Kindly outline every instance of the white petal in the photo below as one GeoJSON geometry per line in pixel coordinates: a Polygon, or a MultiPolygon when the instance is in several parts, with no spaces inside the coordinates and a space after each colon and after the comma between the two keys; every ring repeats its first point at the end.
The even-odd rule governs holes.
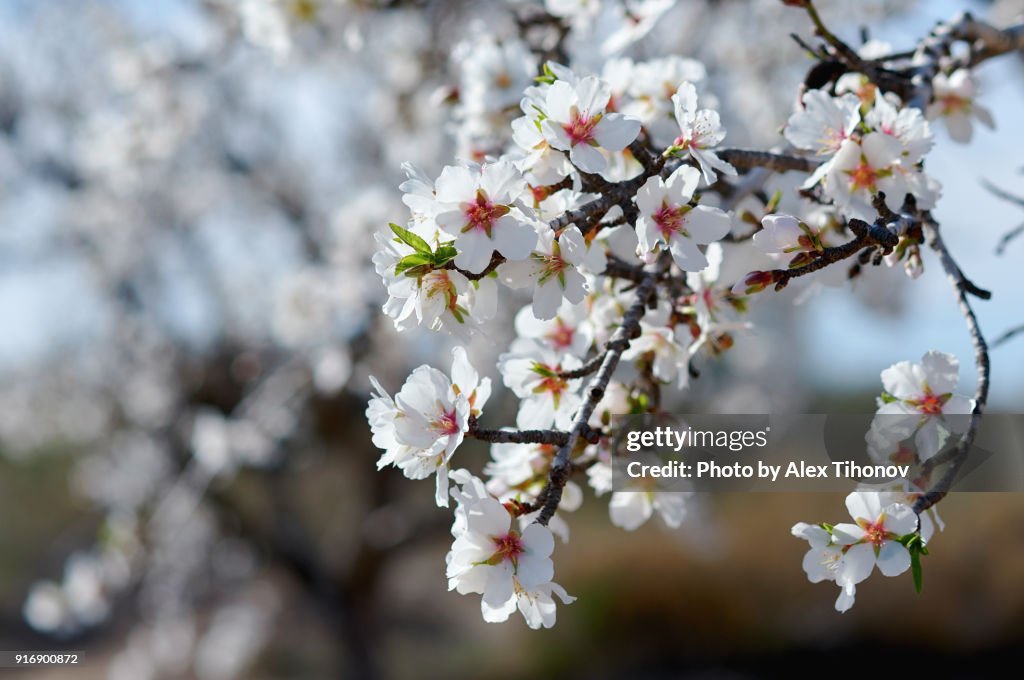
{"type": "Polygon", "coordinates": [[[900,575],[910,568],[911,564],[911,557],[909,551],[901,544],[895,541],[886,541],[882,545],[879,551],[877,559],[878,567],[882,574],[888,577],[892,577],[900,575]]]}
{"type": "Polygon", "coordinates": [[[874,567],[876,559],[872,544],[860,543],[849,548],[843,557],[837,570],[837,583],[843,585],[860,583],[869,577],[874,567]]]}
{"type": "Polygon", "coordinates": [[[610,113],[605,115],[593,129],[593,136],[600,146],[610,151],[621,151],[636,139],[641,126],[640,121],[617,113],[610,113]]]}

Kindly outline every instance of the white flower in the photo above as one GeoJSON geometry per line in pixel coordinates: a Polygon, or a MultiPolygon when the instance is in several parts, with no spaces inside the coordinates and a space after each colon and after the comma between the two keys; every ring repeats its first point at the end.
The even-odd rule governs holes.
{"type": "Polygon", "coordinates": [[[568,429],[581,400],[575,389],[580,380],[563,378],[560,373],[581,366],[579,359],[571,356],[560,356],[550,349],[534,342],[533,347],[518,345],[515,351],[503,354],[499,358],[498,365],[506,385],[522,400],[517,417],[517,426],[522,429],[547,429],[553,425],[560,429],[568,429]]]}
{"type": "Polygon", "coordinates": [[[623,360],[632,361],[642,358],[649,358],[653,375],[659,380],[666,382],[678,381],[679,389],[685,386],[689,379],[688,367],[691,354],[688,350],[690,342],[689,329],[685,326],[670,326],[671,307],[668,303],[659,304],[658,309],[648,314],[641,322],[641,336],[630,341],[630,346],[622,355],[623,360]]]}
{"type": "Polygon", "coordinates": [[[951,355],[933,350],[926,353],[919,364],[906,361],[900,362],[882,371],[881,378],[886,395],[879,407],[871,429],[891,441],[900,441],[916,431],[915,440],[918,455],[922,461],[929,459],[939,451],[950,433],[961,433],[967,428],[974,405],[973,400],[952,394],[958,383],[959,362],[951,355]]]}
{"type": "Polygon", "coordinates": [[[730,217],[719,209],[699,205],[695,207],[689,204],[699,181],[699,172],[691,166],[681,166],[670,175],[667,181],[658,176],[650,177],[636,195],[635,201],[640,213],[637,223],[638,253],[642,255],[654,251],[659,243],[667,245],[677,266],[684,271],[698,271],[707,266],[708,260],[697,246],[721,239],[729,232],[731,222],[730,217]]]}
{"type": "Polygon", "coordinates": [[[755,247],[762,252],[768,254],[791,253],[801,251],[813,251],[820,248],[820,242],[817,236],[810,227],[792,216],[783,214],[771,214],[763,217],[761,221],[763,229],[754,234],[752,241],[755,247]]]}
{"type": "Polygon", "coordinates": [[[491,259],[492,253],[496,250],[509,260],[520,260],[528,256],[535,246],[537,235],[532,223],[513,206],[526,189],[526,182],[513,164],[506,160],[479,166],[446,166],[436,182],[436,199],[440,205],[435,219],[442,230],[455,239],[455,247],[459,251],[455,259],[455,266],[474,273],[484,271],[491,259]]]}
{"type": "Polygon", "coordinates": [[[486,494],[478,480],[460,472],[453,478],[464,483],[462,490],[453,489],[452,494],[459,504],[452,530],[455,540],[446,558],[449,587],[462,594],[479,593],[483,595],[481,605],[484,620],[489,622],[504,621],[516,606],[520,591],[535,593],[552,584],[553,566],[550,556],[554,547],[554,537],[546,527],[532,523],[521,532],[512,527],[512,516],[498,500],[486,494]]]}
{"type": "MultiPolygon", "coordinates": [[[[826,581],[836,581],[836,576],[844,555],[843,548],[833,542],[831,534],[820,526],[800,522],[793,526],[791,533],[795,536],[808,541],[810,547],[803,559],[802,565],[811,583],[826,581]]],[[[835,609],[841,613],[850,609],[854,603],[856,588],[854,583],[840,584],[840,593],[835,604],[835,609]]]]}
{"type": "Polygon", "coordinates": [[[615,525],[632,532],[643,524],[657,511],[668,527],[675,529],[680,526],[687,513],[687,502],[690,494],[686,492],[654,491],[643,490],[617,491],[613,493],[609,505],[610,521],[615,525]]]}
{"type": "Polygon", "coordinates": [[[396,267],[403,257],[412,254],[412,250],[379,233],[374,235],[380,249],[372,258],[377,271],[387,286],[388,298],[383,307],[384,313],[392,319],[397,330],[403,331],[418,325],[462,337],[493,316],[496,311],[497,287],[494,280],[487,277],[471,282],[457,270],[433,269],[411,277],[408,272],[396,275],[396,267]]]}
{"type": "Polygon", "coordinates": [[[681,83],[687,82],[691,83],[703,80],[707,70],[700,62],[675,55],[636,64],[632,72],[627,91],[633,100],[623,107],[623,113],[637,117],[642,122],[655,146],[668,147],[678,135],[679,127],[674,117],[674,103],[672,98],[677,92],[681,83]]]}
{"type": "Polygon", "coordinates": [[[933,136],[928,122],[919,109],[911,107],[899,108],[882,94],[877,92],[872,109],[865,115],[865,122],[871,129],[891,136],[899,140],[902,147],[901,165],[911,166],[921,161],[934,144],[933,136]]]}
{"type": "Polygon", "coordinates": [[[888,208],[898,212],[901,208],[909,188],[903,174],[895,168],[902,156],[902,145],[897,138],[878,132],[872,132],[859,139],[847,139],[841,145],[839,150],[831,160],[819,168],[804,184],[804,188],[809,188],[823,177],[825,195],[834,200],[847,216],[870,221],[875,220],[876,212],[872,206],[872,198],[878,191],[884,191],[888,208]]]}
{"type": "Polygon", "coordinates": [[[917,517],[910,507],[896,503],[883,506],[881,493],[857,491],[847,495],[846,506],[856,524],[842,523],[834,526],[832,531],[833,541],[844,548],[844,554],[836,570],[836,582],[842,586],[860,583],[869,577],[876,565],[883,575],[893,577],[901,574],[911,567],[911,556],[907,548],[895,539],[916,531],[917,517]]]}
{"type": "Polygon", "coordinates": [[[607,86],[597,77],[589,76],[582,79],[574,86],[561,80],[554,82],[547,91],[544,108],[546,117],[541,124],[541,131],[552,148],[567,151],[573,164],[582,171],[590,173],[599,173],[605,169],[607,161],[598,149],[614,152],[621,151],[637,137],[641,122],[618,113],[607,113],[606,109],[610,96],[607,86]]]}
{"type": "Polygon", "coordinates": [[[676,153],[686,152],[698,163],[706,183],[711,184],[717,180],[716,169],[727,175],[737,175],[735,168],[718,157],[712,149],[727,136],[717,112],[709,109],[697,109],[697,92],[693,83],[683,82],[672,97],[676,121],[680,128],[680,133],[669,148],[676,153]]]}
{"type": "Polygon", "coordinates": [[[476,43],[459,45],[453,56],[461,71],[459,94],[462,115],[478,115],[496,112],[518,105],[523,91],[532,84],[536,69],[536,61],[525,44],[518,40],[498,42],[492,34],[484,34],[476,43]]]}
{"type": "Polygon", "coordinates": [[[578,228],[570,225],[558,235],[546,225],[540,225],[537,247],[524,261],[504,263],[499,269],[499,277],[507,285],[513,288],[533,287],[533,312],[539,320],[553,319],[564,300],[572,304],[581,303],[587,291],[586,279],[578,269],[585,266],[591,270],[603,270],[605,257],[599,249],[594,249],[592,254],[578,228]]]}
{"type": "Polygon", "coordinates": [[[371,427],[374,444],[385,451],[378,462],[378,469],[390,464],[400,468],[409,479],[422,479],[436,473],[436,500],[438,505],[446,507],[448,503],[448,486],[447,473],[451,457],[464,438],[470,415],[478,415],[490,394],[490,382],[488,378],[480,380],[476,370],[470,365],[464,348],[456,347],[453,351],[452,380],[436,369],[424,365],[414,370],[393,400],[372,375],[370,379],[376,393],[369,401],[366,415],[371,427]]]}
{"type": "Polygon", "coordinates": [[[577,599],[569,594],[558,584],[552,582],[537,587],[532,590],[523,589],[521,585],[516,589],[516,604],[530,628],[535,629],[552,627],[555,623],[556,617],[556,604],[552,595],[556,596],[565,604],[570,604],[577,599]]]}
{"type": "Polygon", "coordinates": [[[538,185],[550,185],[558,182],[572,172],[572,166],[565,154],[551,146],[541,130],[535,111],[511,121],[513,140],[525,153],[515,161],[518,168],[529,176],[532,182],[538,185]]]}
{"type": "Polygon", "coordinates": [[[959,69],[950,75],[938,73],[933,80],[933,101],[927,108],[928,119],[942,118],[952,139],[963,144],[970,141],[973,133],[972,118],[976,119],[990,129],[995,129],[995,124],[991,114],[987,109],[976,102],[977,86],[969,70],[959,69]]]}
{"type": "Polygon", "coordinates": [[[840,97],[832,97],[827,92],[815,89],[807,91],[803,96],[803,108],[797,110],[790,117],[784,132],[785,138],[796,147],[812,151],[819,155],[830,155],[838,151],[842,143],[852,135],[861,119],[860,112],[860,101],[855,95],[847,94],[840,97]]]}
{"type": "Polygon", "coordinates": [[[625,0],[625,2],[605,2],[607,22],[616,29],[601,42],[600,55],[607,57],[620,52],[646,36],[654,27],[666,12],[676,5],[676,0],[625,0]]]}
{"type": "Polygon", "coordinates": [[[586,355],[594,340],[593,324],[589,321],[587,308],[585,304],[572,305],[564,301],[552,319],[541,320],[536,317],[530,305],[523,308],[515,316],[515,329],[518,337],[538,341],[548,346],[557,353],[568,353],[581,358],[586,355]]]}

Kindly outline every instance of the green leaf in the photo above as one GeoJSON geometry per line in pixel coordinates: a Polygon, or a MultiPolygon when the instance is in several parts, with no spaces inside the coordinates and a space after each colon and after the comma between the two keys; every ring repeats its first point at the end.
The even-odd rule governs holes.
{"type": "Polygon", "coordinates": [[[431,254],[432,250],[427,242],[416,234],[393,223],[389,223],[389,226],[398,239],[411,247],[418,253],[431,254]]]}
{"type": "Polygon", "coordinates": [[[441,267],[455,258],[458,252],[452,245],[442,245],[434,252],[432,260],[435,266],[441,267]]]}
{"type": "Polygon", "coordinates": [[[415,268],[422,268],[429,270],[429,265],[433,265],[431,255],[417,252],[406,256],[399,261],[395,267],[395,276],[404,274],[409,275],[409,271],[415,268]]]}
{"type": "Polygon", "coordinates": [[[910,552],[911,556],[911,567],[915,589],[918,594],[922,593],[923,577],[920,556],[920,549],[916,544],[910,552]]]}

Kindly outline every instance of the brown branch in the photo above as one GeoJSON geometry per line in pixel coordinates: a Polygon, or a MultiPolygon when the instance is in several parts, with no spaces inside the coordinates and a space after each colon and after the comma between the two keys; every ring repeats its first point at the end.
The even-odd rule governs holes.
{"type": "Polygon", "coordinates": [[[879,248],[883,250],[890,250],[898,244],[898,234],[908,216],[898,216],[898,220],[887,222],[884,217],[871,224],[858,219],[850,219],[846,225],[856,234],[854,239],[842,245],[823,249],[815,259],[804,265],[788,269],[779,269],[770,271],[776,291],[782,290],[791,280],[820,270],[836,262],[847,259],[859,253],[866,248],[879,248]]]}
{"type": "MultiPolygon", "coordinates": [[[[569,433],[561,430],[500,430],[480,428],[475,417],[471,417],[466,435],[473,438],[490,443],[510,443],[543,444],[557,446],[564,446],[569,440],[569,433]]],[[[580,435],[588,442],[596,442],[599,438],[601,433],[588,426],[580,435]]]]}
{"type": "Polygon", "coordinates": [[[818,166],[820,162],[810,158],[767,151],[729,148],[715,149],[716,155],[738,168],[746,169],[760,167],[766,168],[778,172],[796,171],[807,172],[813,172],[818,166]]]}
{"type": "Polygon", "coordinates": [[[626,312],[620,325],[607,343],[600,368],[588,387],[585,399],[576,416],[567,441],[559,450],[553,461],[549,472],[548,481],[537,500],[541,510],[535,522],[546,526],[558,508],[564,487],[571,473],[572,467],[570,459],[577,442],[588,427],[589,420],[596,406],[601,400],[624,351],[629,347],[630,341],[641,334],[640,322],[655,291],[659,276],[668,267],[670,260],[663,257],[657,269],[650,271],[637,287],[634,302],[626,312]]]}
{"type": "Polygon", "coordinates": [[[565,379],[575,379],[584,377],[593,373],[598,369],[603,361],[606,352],[601,352],[576,369],[559,372],[558,377],[565,379]]]}
{"type": "Polygon", "coordinates": [[[943,476],[930,490],[918,497],[913,507],[914,511],[919,514],[941,501],[948,493],[967,457],[987,404],[991,369],[988,347],[968,298],[968,281],[950,253],[939,232],[938,225],[929,219],[922,224],[930,247],[937,253],[942,267],[954,288],[957,302],[963,316],[974,347],[977,372],[977,383],[974,398],[974,405],[969,426],[958,444],[950,467],[943,476]]]}

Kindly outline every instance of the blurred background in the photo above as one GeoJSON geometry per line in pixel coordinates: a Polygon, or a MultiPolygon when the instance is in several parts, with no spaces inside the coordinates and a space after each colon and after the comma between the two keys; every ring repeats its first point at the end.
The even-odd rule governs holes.
{"type": "MultiPolygon", "coordinates": [[[[73,671],[0,671],[11,678],[608,678],[751,677],[827,672],[865,660],[879,670],[908,664],[921,674],[976,677],[1020,657],[1024,635],[1024,497],[1011,494],[954,494],[938,508],[948,525],[925,562],[925,592],[916,596],[909,578],[869,580],[846,615],[833,612],[834,588],[809,585],[799,565],[806,545],[788,534],[793,522],[842,518],[842,496],[821,493],[704,496],[681,530],[669,531],[656,520],[632,534],[609,525],[606,498],[588,498],[572,518],[572,541],[555,549],[558,581],[580,600],[560,609],[554,630],[530,631],[517,616],[504,625],[483,623],[477,598],[448,593],[443,571],[451,514],[434,507],[432,484],[411,482],[392,468],[377,474],[364,411],[372,373],[391,391],[421,362],[447,367],[447,340],[425,332],[398,335],[379,313],[385,290],[372,268],[373,233],[408,216],[397,187],[410,160],[430,174],[474,148],[452,96],[463,77],[451,56],[486,30],[504,38],[517,34],[512,15],[528,2],[247,0],[0,0],[0,650],[80,650],[85,662],[73,671]]],[[[961,357],[963,393],[973,391],[973,352],[945,278],[927,252],[924,277],[910,282],[899,269],[873,268],[852,284],[790,291],[756,301],[753,330],[677,399],[679,409],[732,412],[872,412],[881,369],[935,348],[961,357]]],[[[937,216],[963,269],[994,298],[976,305],[990,339],[1024,322],[1019,293],[1024,237],[995,254],[1000,237],[1024,221],[1020,207],[992,196],[981,181],[1024,195],[1024,66],[1012,55],[983,65],[977,77],[998,129],[977,129],[971,146],[955,145],[940,125],[927,168],[945,187],[937,216]]],[[[809,61],[787,34],[810,35],[805,16],[775,0],[676,2],[645,39],[622,52],[637,59],[677,53],[704,61],[733,146],[775,145],[809,61]]],[[[1024,2],[821,1],[824,17],[839,34],[855,42],[862,26],[898,49],[908,48],[936,22],[966,8],[1003,25],[1024,12],[1024,2]]],[[[994,349],[991,410],[1020,413],[1024,404],[1024,336],[994,349]]],[[[469,346],[476,365],[501,386],[493,361],[511,338],[510,311],[490,336],[469,346]]],[[[515,403],[499,386],[483,424],[498,427],[514,421],[515,403]]],[[[459,450],[463,465],[479,472],[488,451],[471,441],[459,450]]],[[[736,276],[751,267],[726,253],[736,276]]]]}

